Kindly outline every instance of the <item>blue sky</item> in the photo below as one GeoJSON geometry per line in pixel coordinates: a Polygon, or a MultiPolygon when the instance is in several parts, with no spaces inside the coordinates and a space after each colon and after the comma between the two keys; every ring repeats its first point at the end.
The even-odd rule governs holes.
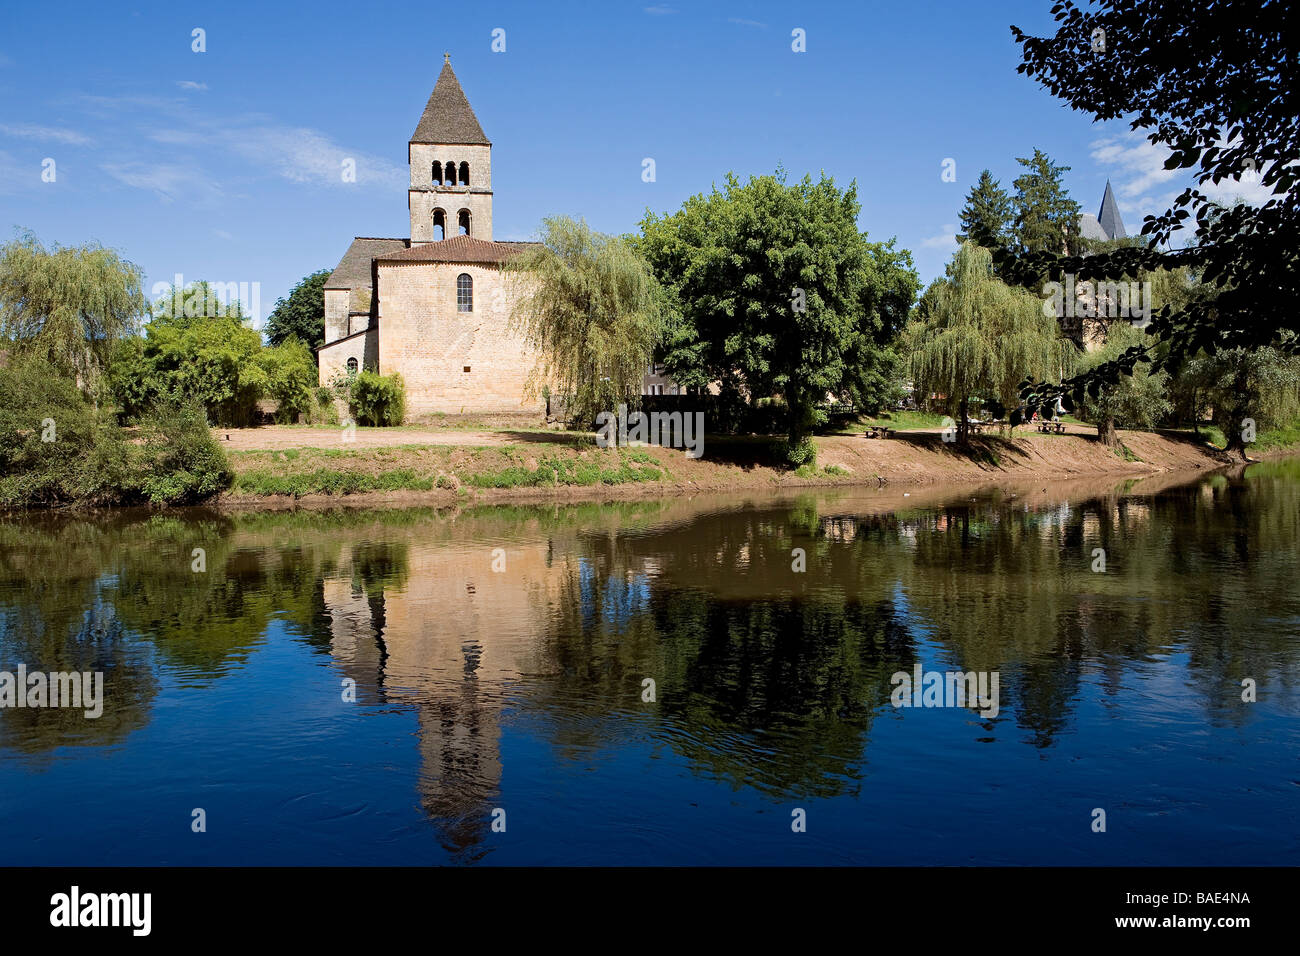
{"type": "Polygon", "coordinates": [[[744,177],[784,166],[793,177],[824,170],[843,185],[858,180],[862,227],[874,241],[894,236],[911,252],[925,282],[942,273],[963,199],[984,167],[1010,189],[1018,157],[1038,146],[1070,169],[1065,183],[1086,211],[1095,213],[1109,175],[1131,234],[1185,185],[1184,177],[1162,170],[1163,155],[1120,123],[1093,124],[1014,71],[1019,59],[1008,24],[1042,35],[1052,31],[1049,0],[807,4],[656,0],[652,2],[356,4],[327,0],[309,7],[271,2],[122,4],[9,5],[0,44],[0,227],[6,240],[23,226],[49,244],[103,243],[145,269],[146,288],[173,279],[259,283],[261,318],[305,273],[335,266],[353,236],[408,236],[406,147],[447,52],[493,148],[494,232],[497,239],[530,239],[545,215],[581,216],[602,232],[632,232],[647,208],[668,212],[733,171],[744,177]],[[344,158],[356,159],[357,182],[345,183],[340,172],[344,158]],[[791,51],[793,29],[806,32],[806,53],[791,51]],[[656,182],[642,181],[642,160],[655,159],[656,182]],[[956,183],[941,180],[943,160],[955,160],[956,183]],[[194,28],[205,30],[206,52],[192,51],[194,28]],[[492,33],[505,30],[505,52],[492,52],[492,33]],[[41,179],[52,158],[54,182],[41,179]]]}

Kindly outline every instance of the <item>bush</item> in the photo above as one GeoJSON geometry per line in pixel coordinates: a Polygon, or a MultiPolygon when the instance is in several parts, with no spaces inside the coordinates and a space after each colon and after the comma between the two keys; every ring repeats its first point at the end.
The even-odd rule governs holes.
{"type": "Polygon", "coordinates": [[[311,411],[314,387],[318,379],[316,362],[307,346],[295,337],[290,337],[279,346],[263,349],[258,358],[267,376],[265,392],[278,403],[276,418],[280,423],[291,423],[311,411]]]}
{"type": "Polygon", "coordinates": [[[814,465],[816,458],[816,449],[813,440],[809,437],[805,437],[793,445],[788,439],[781,442],[778,447],[781,458],[789,465],[796,468],[805,465],[814,465]]]}
{"type": "Polygon", "coordinates": [[[21,361],[11,357],[9,365],[0,369],[0,393],[7,397],[0,405],[0,507],[24,507],[78,504],[188,503],[212,495],[229,485],[231,475],[223,451],[211,436],[201,407],[165,405],[158,411],[143,414],[137,440],[130,440],[111,414],[97,410],[71,379],[60,376],[48,363],[37,360],[21,361]]]}
{"type": "Polygon", "coordinates": [[[364,370],[356,376],[352,383],[350,396],[353,413],[358,424],[378,426],[393,426],[401,424],[405,411],[405,394],[404,383],[400,374],[384,376],[364,370]]]}

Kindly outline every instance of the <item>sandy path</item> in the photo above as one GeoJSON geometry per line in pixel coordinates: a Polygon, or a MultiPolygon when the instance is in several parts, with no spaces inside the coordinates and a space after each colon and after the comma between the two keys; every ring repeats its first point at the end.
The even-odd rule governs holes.
{"type": "Polygon", "coordinates": [[[233,451],[274,450],[294,448],[347,448],[356,449],[419,445],[499,446],[511,443],[509,437],[495,432],[411,427],[389,428],[356,428],[353,441],[344,443],[342,429],[335,427],[310,427],[268,425],[252,428],[216,428],[211,431],[225,449],[233,451]]]}

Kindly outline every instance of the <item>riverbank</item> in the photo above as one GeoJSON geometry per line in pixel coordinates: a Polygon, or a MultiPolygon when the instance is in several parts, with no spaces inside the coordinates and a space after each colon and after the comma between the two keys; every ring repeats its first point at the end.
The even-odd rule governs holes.
{"type": "Polygon", "coordinates": [[[1091,429],[1074,428],[1061,435],[1020,432],[1014,437],[974,436],[967,448],[944,442],[938,431],[907,431],[888,439],[868,439],[854,434],[817,437],[817,466],[791,470],[780,466],[772,439],[709,437],[701,459],[689,459],[679,450],[648,446],[614,449],[598,449],[590,435],[536,430],[364,429],[345,443],[337,431],[326,429],[264,428],[221,433],[235,476],[233,487],[215,502],[219,507],[278,507],[337,503],[446,504],[474,501],[622,500],[743,490],[778,491],[787,489],[1009,483],[1198,473],[1231,464],[1218,450],[1186,432],[1121,432],[1127,456],[1099,443],[1091,429]]]}

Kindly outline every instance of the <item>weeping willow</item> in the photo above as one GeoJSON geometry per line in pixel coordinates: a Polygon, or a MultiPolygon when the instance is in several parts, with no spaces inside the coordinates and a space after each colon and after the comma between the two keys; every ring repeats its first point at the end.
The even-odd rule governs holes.
{"type": "Polygon", "coordinates": [[[1009,409],[1018,405],[1021,383],[1029,378],[1041,381],[1058,381],[1071,372],[1076,353],[1074,346],[1060,335],[1056,318],[1044,313],[1042,301],[1029,293],[1007,285],[992,275],[990,251],[967,241],[949,264],[946,277],[928,289],[918,309],[918,318],[909,324],[904,337],[913,384],[920,394],[940,393],[947,396],[950,411],[960,413],[958,435],[963,441],[967,431],[969,400],[978,395],[994,397],[1009,409]]]}
{"type": "Polygon", "coordinates": [[[584,222],[556,216],[543,221],[540,243],[504,264],[517,295],[510,323],[536,350],[539,358],[526,383],[531,397],[547,389],[564,399],[568,422],[588,427],[600,411],[614,411],[618,402],[638,402],[644,373],[663,337],[665,321],[662,290],[644,259],[621,238],[593,232],[584,222]]]}
{"type": "Polygon", "coordinates": [[[45,248],[30,232],[0,247],[0,347],[33,354],[88,385],[105,366],[115,341],[135,331],[148,306],[142,290],[143,275],[138,267],[121,259],[114,251],[95,246],[45,248]]]}

